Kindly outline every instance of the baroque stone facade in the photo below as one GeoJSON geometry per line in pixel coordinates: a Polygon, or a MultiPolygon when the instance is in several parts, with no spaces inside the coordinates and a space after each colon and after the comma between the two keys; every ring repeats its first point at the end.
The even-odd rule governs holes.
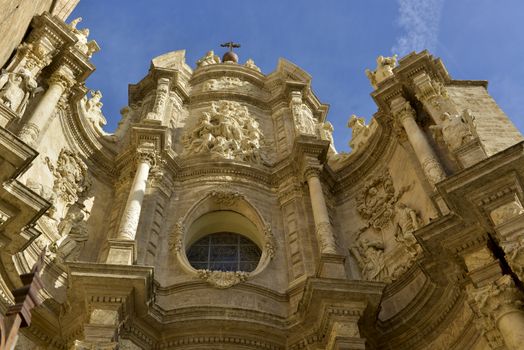
{"type": "Polygon", "coordinates": [[[378,110],[366,126],[364,118],[352,116],[348,125],[352,130],[351,153],[338,153],[333,144],[333,126],[327,120],[327,107],[313,93],[310,75],[283,58],[271,74],[263,74],[252,59],[240,64],[230,52],[222,60],[211,50],[197,62],[185,62],[185,51],[173,51],[152,59],[148,75],[129,88],[129,103],[114,134],[103,130],[102,92],[83,84],[94,68],[89,58],[99,49],[77,19],[68,24],[47,12],[34,18],[28,33],[0,77],[0,228],[0,311],[12,310],[21,274],[28,274],[36,261],[40,261],[41,305],[33,310],[17,344],[19,349],[471,349],[521,349],[524,342],[523,284],[524,280],[524,139],[487,93],[485,82],[452,80],[441,61],[425,51],[400,58],[379,56],[376,70],[368,72],[378,110]]]}

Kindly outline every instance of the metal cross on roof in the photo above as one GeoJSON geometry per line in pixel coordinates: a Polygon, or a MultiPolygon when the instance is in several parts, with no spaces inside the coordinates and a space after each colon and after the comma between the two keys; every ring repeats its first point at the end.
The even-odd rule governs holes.
{"type": "Polygon", "coordinates": [[[240,44],[229,41],[231,42],[224,43],[219,46],[224,47],[228,47],[230,52],[234,51],[233,50],[233,48],[240,48],[241,46],[240,44]]]}

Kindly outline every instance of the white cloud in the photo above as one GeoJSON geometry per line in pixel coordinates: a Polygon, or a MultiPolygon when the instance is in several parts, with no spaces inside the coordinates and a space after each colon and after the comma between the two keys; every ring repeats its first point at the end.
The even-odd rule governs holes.
{"type": "Polygon", "coordinates": [[[441,14],[444,0],[397,0],[399,5],[399,11],[398,24],[402,29],[403,33],[398,37],[395,45],[392,49],[393,54],[397,54],[401,57],[413,51],[420,51],[426,49],[432,51],[436,48],[441,14]]]}

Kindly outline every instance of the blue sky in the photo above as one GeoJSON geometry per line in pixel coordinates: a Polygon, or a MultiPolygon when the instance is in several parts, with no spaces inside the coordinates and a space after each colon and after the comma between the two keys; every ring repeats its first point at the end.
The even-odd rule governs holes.
{"type": "Polygon", "coordinates": [[[338,151],[347,151],[351,130],[345,127],[349,116],[355,114],[369,119],[377,109],[369,95],[372,89],[364,73],[365,68],[374,69],[376,56],[397,53],[401,56],[411,51],[426,48],[441,59],[454,79],[489,80],[489,91],[522,132],[524,129],[523,113],[520,109],[520,100],[524,93],[524,38],[521,27],[524,20],[524,1],[520,0],[302,0],[221,0],[184,1],[180,0],[82,0],[69,19],[81,16],[84,21],[77,27],[90,29],[90,39],[96,40],[102,48],[92,59],[97,68],[86,84],[89,88],[101,90],[103,94],[103,111],[108,121],[107,130],[114,130],[120,117],[119,110],[127,104],[127,84],[138,82],[146,74],[152,58],[166,52],[185,49],[187,62],[193,68],[198,59],[211,49],[221,55],[220,43],[233,40],[243,45],[238,51],[241,63],[252,57],[266,75],[275,69],[280,56],[293,62],[313,76],[313,89],[321,101],[330,105],[328,117],[335,127],[335,143],[338,151]]]}

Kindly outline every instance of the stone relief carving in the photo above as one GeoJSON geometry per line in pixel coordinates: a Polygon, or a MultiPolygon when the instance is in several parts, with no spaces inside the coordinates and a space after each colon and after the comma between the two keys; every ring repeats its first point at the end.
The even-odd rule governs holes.
{"type": "Polygon", "coordinates": [[[467,267],[469,271],[473,271],[479,268],[481,268],[493,262],[494,258],[490,250],[486,248],[481,249],[469,254],[464,254],[464,260],[467,267]]]}
{"type": "Polygon", "coordinates": [[[507,261],[514,273],[518,276],[521,281],[524,281],[524,234],[519,237],[515,237],[514,239],[501,242],[501,246],[504,250],[507,261]]]}
{"type": "Polygon", "coordinates": [[[423,103],[428,103],[432,106],[438,111],[441,111],[443,108],[443,100],[448,100],[449,96],[447,91],[444,85],[441,82],[431,79],[427,74],[423,73],[413,79],[416,90],[415,96],[423,103]]]}
{"type": "Polygon", "coordinates": [[[413,232],[421,226],[421,220],[418,214],[404,203],[397,203],[395,213],[397,224],[397,228],[395,235],[395,239],[405,247],[408,254],[414,259],[421,251],[421,247],[417,242],[413,232]]]}
{"type": "Polygon", "coordinates": [[[246,106],[243,106],[237,102],[221,100],[217,102],[213,102],[210,111],[202,114],[197,124],[193,130],[187,130],[182,140],[184,145],[183,156],[203,154],[209,154],[214,158],[221,158],[237,160],[255,163],[262,163],[263,159],[261,151],[261,144],[263,140],[263,135],[258,123],[250,114],[246,106]]]}
{"type": "Polygon", "coordinates": [[[376,61],[377,63],[377,67],[375,71],[372,71],[367,68],[365,72],[372,86],[376,89],[379,83],[393,75],[393,69],[397,64],[397,54],[391,57],[378,56],[376,61]]]}
{"type": "Polygon", "coordinates": [[[170,79],[166,78],[160,78],[157,83],[157,87],[155,93],[155,100],[153,110],[147,114],[147,119],[156,120],[162,121],[170,94],[170,79]]]}
{"type": "Polygon", "coordinates": [[[439,125],[430,126],[430,128],[434,133],[436,138],[441,137],[450,151],[454,151],[473,139],[472,129],[473,130],[471,123],[464,116],[472,116],[466,112],[462,115],[451,115],[446,112],[441,114],[439,125]]]}
{"type": "Polygon", "coordinates": [[[490,216],[492,220],[495,225],[499,225],[507,221],[524,213],[524,209],[519,199],[515,196],[513,201],[504,204],[495,209],[490,212],[490,216]]]}
{"type": "Polygon", "coordinates": [[[200,269],[202,270],[197,270],[198,276],[201,279],[205,281],[215,288],[224,289],[229,288],[244,281],[246,281],[250,273],[238,271],[234,272],[230,271],[214,271],[206,270],[200,269]]]}
{"type": "Polygon", "coordinates": [[[31,97],[38,91],[37,89],[38,85],[30,71],[22,67],[18,72],[3,72],[0,76],[0,102],[7,107],[20,116],[23,114],[31,97]]]}
{"type": "Polygon", "coordinates": [[[395,204],[398,200],[410,187],[402,187],[396,195],[391,176],[386,169],[382,174],[371,179],[366,182],[357,197],[357,209],[359,213],[364,219],[368,220],[368,223],[365,228],[370,227],[370,226],[376,229],[380,229],[390,222],[395,213],[395,204]]]}
{"type": "Polygon", "coordinates": [[[226,89],[232,89],[238,87],[242,87],[248,85],[249,83],[240,79],[236,77],[222,77],[218,79],[212,79],[206,82],[203,87],[203,91],[214,91],[226,89]]]}
{"type": "Polygon", "coordinates": [[[298,133],[310,135],[316,135],[316,122],[312,115],[311,111],[303,104],[302,97],[302,93],[298,91],[292,91],[291,94],[290,108],[292,112],[293,119],[295,124],[295,128],[298,132],[298,133]]]}
{"type": "Polygon", "coordinates": [[[261,70],[255,63],[253,59],[249,58],[245,63],[244,66],[248,68],[252,69],[258,72],[261,72],[261,70]]]}
{"type": "Polygon", "coordinates": [[[388,267],[385,263],[384,254],[384,243],[380,240],[375,240],[371,241],[365,237],[357,240],[357,244],[353,245],[350,249],[357,261],[361,269],[362,278],[365,280],[391,282],[390,273],[388,267]]]}
{"type": "Polygon", "coordinates": [[[349,120],[347,126],[352,129],[352,136],[349,145],[351,148],[351,153],[355,154],[359,152],[364,149],[364,147],[377,129],[377,125],[376,121],[372,117],[370,124],[368,125],[365,124],[365,119],[361,117],[357,117],[356,115],[352,115],[349,120]]]}
{"type": "Polygon", "coordinates": [[[53,165],[48,157],[44,158],[55,179],[54,182],[53,190],[61,200],[68,204],[73,204],[79,199],[79,195],[85,192],[90,186],[90,181],[87,172],[87,165],[82,160],[78,154],[66,149],[62,149],[57,160],[56,165],[53,165]]]}
{"type": "Polygon", "coordinates": [[[213,50],[206,52],[206,55],[197,61],[197,68],[202,67],[213,64],[221,63],[220,59],[218,55],[215,55],[213,50]]]}
{"type": "Polygon", "coordinates": [[[270,258],[274,258],[276,249],[275,239],[270,225],[268,224],[267,223],[264,229],[264,239],[265,241],[264,246],[265,250],[270,258]]]}
{"type": "Polygon", "coordinates": [[[183,237],[184,235],[183,220],[181,219],[176,222],[174,230],[171,233],[169,237],[168,246],[169,244],[169,249],[174,251],[178,253],[182,250],[183,244],[183,237]]]}
{"type": "Polygon", "coordinates": [[[397,278],[409,268],[418,257],[422,250],[413,234],[422,224],[419,214],[406,204],[398,201],[411,186],[402,187],[396,194],[390,174],[387,170],[381,174],[367,181],[356,198],[357,210],[366,223],[357,233],[356,243],[350,249],[362,270],[362,275],[364,279],[390,282],[397,278]],[[389,234],[393,235],[396,243],[392,246],[386,247],[383,236],[389,234]]]}
{"type": "Polygon", "coordinates": [[[29,178],[26,182],[26,186],[39,195],[51,203],[51,206],[44,215],[54,219],[57,212],[56,204],[57,198],[55,193],[51,187],[43,185],[38,181],[29,178]]]}

